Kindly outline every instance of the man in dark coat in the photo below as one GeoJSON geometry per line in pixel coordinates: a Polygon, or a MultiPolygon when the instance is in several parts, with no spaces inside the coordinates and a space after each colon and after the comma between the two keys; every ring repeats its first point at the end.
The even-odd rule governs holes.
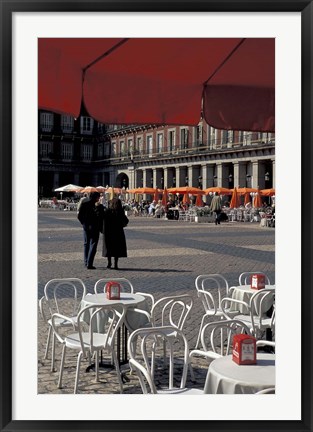
{"type": "Polygon", "coordinates": [[[108,268],[112,268],[112,257],[114,257],[114,268],[118,270],[118,257],[127,257],[127,251],[126,240],[124,231],[124,227],[126,227],[129,221],[122,207],[121,201],[117,198],[114,198],[109,201],[108,209],[104,210],[103,235],[103,247],[102,256],[108,258],[108,268]]]}
{"type": "Polygon", "coordinates": [[[100,192],[91,192],[89,200],[82,203],[77,216],[83,227],[84,241],[84,263],[87,269],[97,269],[93,265],[94,258],[97,250],[97,246],[99,238],[100,226],[99,213],[97,212],[96,205],[100,198],[100,192]]]}

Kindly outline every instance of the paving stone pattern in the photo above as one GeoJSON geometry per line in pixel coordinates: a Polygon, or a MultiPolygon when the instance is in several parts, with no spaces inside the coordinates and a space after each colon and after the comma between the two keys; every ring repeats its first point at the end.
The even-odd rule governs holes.
{"type": "MultiPolygon", "coordinates": [[[[93,293],[94,284],[98,279],[106,277],[125,277],[133,283],[135,290],[153,294],[156,300],[168,295],[191,294],[195,305],[185,327],[185,332],[191,350],[195,345],[204,308],[197,298],[194,280],[200,274],[221,273],[228,281],[230,286],[238,284],[238,276],[244,271],[262,271],[267,273],[272,283],[275,283],[275,229],[260,227],[259,223],[241,222],[226,222],[216,226],[211,223],[202,224],[145,217],[129,217],[129,224],[125,231],[129,257],[119,259],[120,270],[110,270],[106,268],[107,260],[101,256],[102,238],[100,238],[95,262],[96,270],[86,270],[83,264],[83,232],[75,212],[44,209],[38,209],[38,299],[42,297],[45,283],[55,277],[78,277],[84,281],[88,292],[93,293]]],[[[48,359],[43,360],[47,334],[47,325],[39,315],[38,320],[38,393],[73,393],[77,354],[69,350],[64,369],[63,388],[57,389],[61,352],[60,343],[56,344],[56,372],[50,372],[51,352],[48,359]]],[[[84,369],[89,364],[85,360],[82,364],[82,369],[79,393],[95,394],[120,393],[115,371],[106,371],[100,374],[100,382],[95,384],[93,371],[85,374],[84,369]]],[[[188,385],[203,388],[208,362],[201,359],[194,364],[196,384],[191,382],[188,376],[188,385]]],[[[141,393],[138,379],[135,374],[126,373],[129,380],[124,386],[124,393],[141,393]]],[[[156,378],[162,382],[166,378],[166,374],[161,367],[156,378]]]]}

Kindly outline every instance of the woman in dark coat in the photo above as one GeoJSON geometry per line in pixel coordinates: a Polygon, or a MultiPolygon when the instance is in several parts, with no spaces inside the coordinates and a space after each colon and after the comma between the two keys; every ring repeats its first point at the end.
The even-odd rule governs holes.
{"type": "Polygon", "coordinates": [[[129,221],[124,212],[121,201],[119,198],[114,198],[108,202],[108,208],[104,211],[103,218],[103,247],[102,256],[108,258],[108,268],[112,268],[112,257],[114,257],[114,268],[118,270],[118,257],[127,257],[127,251],[125,235],[123,227],[126,227],[129,221]]]}

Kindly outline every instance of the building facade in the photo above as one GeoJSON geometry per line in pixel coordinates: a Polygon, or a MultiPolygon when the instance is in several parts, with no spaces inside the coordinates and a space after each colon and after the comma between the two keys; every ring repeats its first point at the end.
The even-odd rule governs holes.
{"type": "Polygon", "coordinates": [[[237,187],[260,187],[261,189],[275,187],[275,134],[238,131],[218,130],[210,126],[202,119],[197,126],[143,125],[104,125],[87,116],[82,116],[77,119],[44,111],[39,111],[39,196],[51,195],[54,189],[68,183],[82,185],[105,186],[110,185],[127,188],[142,187],[156,187],[160,188],[186,185],[204,188],[218,186],[230,188],[237,187]]]}

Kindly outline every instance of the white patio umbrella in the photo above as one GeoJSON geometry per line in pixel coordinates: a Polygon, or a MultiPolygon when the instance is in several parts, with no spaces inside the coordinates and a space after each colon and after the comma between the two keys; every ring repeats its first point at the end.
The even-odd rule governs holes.
{"type": "Polygon", "coordinates": [[[55,189],[54,191],[57,192],[78,192],[84,188],[82,187],[77,185],[71,184],[70,184],[63,186],[55,189]]]}

